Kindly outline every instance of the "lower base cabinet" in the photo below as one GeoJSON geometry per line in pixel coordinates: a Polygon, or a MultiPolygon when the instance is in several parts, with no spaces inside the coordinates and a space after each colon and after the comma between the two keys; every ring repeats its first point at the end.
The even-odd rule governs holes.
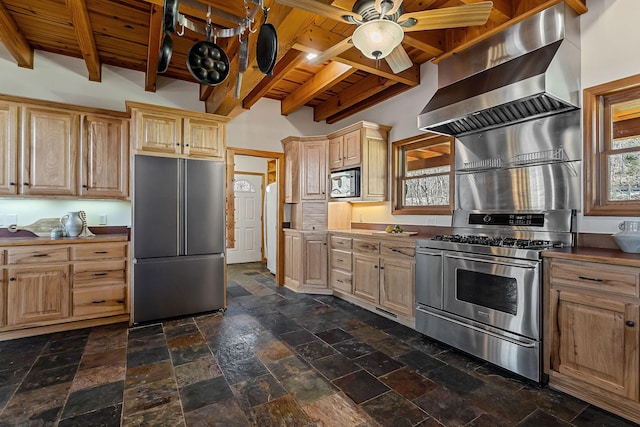
{"type": "Polygon", "coordinates": [[[128,245],[127,241],[82,243],[72,244],[63,240],[43,245],[32,245],[0,247],[0,260],[5,266],[0,265],[0,340],[117,322],[129,321],[128,286],[128,245]]]}
{"type": "Polygon", "coordinates": [[[546,259],[544,267],[546,272],[545,296],[548,300],[548,316],[545,325],[546,342],[545,369],[549,376],[549,386],[565,392],[636,422],[640,423],[640,310],[640,268],[594,262],[557,259],[546,259]]]}
{"type": "Polygon", "coordinates": [[[285,285],[298,292],[330,294],[327,278],[327,232],[321,231],[302,231],[289,229],[284,231],[284,242],[285,258],[284,275],[285,285]]]}

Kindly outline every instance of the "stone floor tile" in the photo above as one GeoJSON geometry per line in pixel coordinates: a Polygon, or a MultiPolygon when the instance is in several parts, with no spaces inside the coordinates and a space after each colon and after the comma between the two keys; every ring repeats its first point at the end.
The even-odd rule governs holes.
{"type": "Polygon", "coordinates": [[[301,407],[312,420],[315,426],[320,427],[333,427],[337,426],[346,427],[370,427],[378,424],[370,417],[357,405],[342,393],[336,393],[321,398],[301,407]]]}
{"type": "Polygon", "coordinates": [[[126,370],[124,364],[121,366],[108,365],[95,367],[90,369],[79,370],[74,377],[71,389],[72,392],[119,381],[124,381],[126,377],[126,370]]]}
{"type": "Polygon", "coordinates": [[[462,395],[470,393],[477,389],[482,388],[478,393],[480,394],[489,390],[497,390],[489,386],[485,387],[485,383],[478,379],[450,365],[447,365],[431,373],[428,377],[433,381],[441,385],[452,391],[462,395]]]}
{"type": "Polygon", "coordinates": [[[188,346],[170,349],[170,353],[172,362],[174,366],[177,366],[197,360],[205,357],[212,356],[211,350],[206,343],[199,343],[188,346]]]}
{"type": "Polygon", "coordinates": [[[350,334],[339,328],[335,328],[333,329],[326,330],[316,333],[315,335],[326,343],[331,345],[340,342],[353,338],[353,335],[350,334]]]}
{"type": "Polygon", "coordinates": [[[541,426],[548,427],[570,427],[570,424],[555,417],[541,410],[537,410],[534,412],[524,420],[516,426],[520,427],[537,427],[541,426]]]}
{"type": "Polygon", "coordinates": [[[412,400],[439,387],[437,384],[412,370],[406,367],[389,373],[380,377],[379,380],[407,399],[412,400]]]}
{"type": "Polygon", "coordinates": [[[429,418],[428,414],[411,402],[393,391],[390,391],[369,400],[361,405],[362,409],[383,426],[394,427],[411,427],[429,418]]]}
{"type": "Polygon", "coordinates": [[[123,414],[125,417],[139,412],[143,412],[169,404],[173,402],[180,402],[180,398],[175,380],[172,378],[163,380],[133,388],[125,387],[124,395],[123,402],[124,400],[123,414]]]}
{"type": "Polygon", "coordinates": [[[79,390],[73,392],[69,395],[62,414],[62,419],[70,418],[110,406],[121,404],[123,400],[124,384],[124,380],[112,383],[100,385],[92,388],[79,390]]]}
{"type": "Polygon", "coordinates": [[[338,387],[350,398],[356,403],[359,404],[386,392],[390,390],[388,387],[379,381],[364,370],[361,370],[356,372],[334,380],[333,383],[338,387]]]}
{"type": "Polygon", "coordinates": [[[29,424],[27,420],[32,420],[33,424],[37,425],[36,420],[40,420],[51,417],[54,411],[56,418],[61,411],[69,391],[71,383],[67,382],[14,394],[10,401],[0,415],[0,425],[4,424],[13,425],[22,423],[29,424]]]}
{"type": "Polygon", "coordinates": [[[200,427],[204,426],[221,427],[247,427],[251,426],[244,412],[235,398],[231,398],[224,401],[202,407],[194,411],[185,413],[185,419],[187,427],[200,427]]]}
{"type": "Polygon", "coordinates": [[[590,406],[587,408],[571,421],[571,424],[580,427],[598,426],[605,427],[636,427],[639,425],[623,419],[615,415],[595,407],[590,406]]]}
{"type": "Polygon", "coordinates": [[[181,365],[175,367],[175,376],[179,388],[195,383],[202,380],[218,377],[222,375],[222,371],[213,357],[212,356],[199,359],[192,362],[181,365]]]}
{"type": "Polygon", "coordinates": [[[401,368],[405,365],[404,364],[393,359],[381,352],[377,351],[353,360],[363,368],[374,376],[378,377],[401,368]]]}
{"type": "Polygon", "coordinates": [[[291,377],[282,381],[283,386],[300,405],[303,405],[314,401],[320,398],[337,392],[337,388],[335,387],[323,377],[314,372],[309,372],[302,375],[291,377]]]}
{"type": "Polygon", "coordinates": [[[124,367],[126,360],[126,348],[122,347],[123,348],[116,348],[103,352],[97,352],[88,354],[84,354],[80,363],[79,371],[101,367],[113,366],[114,367],[124,367]]]}
{"type": "Polygon", "coordinates": [[[250,419],[253,425],[264,427],[306,427],[311,425],[311,420],[295,401],[291,396],[287,395],[259,406],[253,408],[250,419]]]}
{"type": "Polygon", "coordinates": [[[283,343],[279,341],[276,341],[271,343],[263,345],[256,350],[257,355],[263,363],[268,363],[283,359],[283,358],[288,357],[294,354],[292,350],[287,346],[283,343]]]}
{"type": "Polygon", "coordinates": [[[163,404],[154,406],[150,409],[130,414],[124,416],[121,425],[125,427],[155,426],[159,427],[164,426],[178,427],[185,426],[185,421],[183,415],[182,408],[179,400],[173,400],[163,404]]]}
{"type": "Polygon", "coordinates": [[[366,355],[375,351],[373,347],[356,339],[352,339],[334,344],[333,347],[348,358],[353,359],[366,355]]]}
{"type": "Polygon", "coordinates": [[[415,350],[399,356],[397,360],[401,361],[414,370],[428,378],[436,371],[446,366],[443,362],[436,359],[418,350],[415,350]]]}
{"type": "Polygon", "coordinates": [[[296,355],[295,355],[278,360],[277,362],[266,363],[269,370],[278,380],[282,381],[288,378],[299,376],[310,371],[311,369],[310,364],[296,355]]]}
{"type": "Polygon", "coordinates": [[[485,413],[484,411],[472,405],[471,401],[448,390],[442,387],[439,387],[434,390],[419,397],[413,400],[414,403],[432,417],[445,426],[463,426],[485,413]]]}
{"type": "Polygon", "coordinates": [[[330,380],[338,378],[357,371],[361,369],[355,362],[341,354],[337,353],[323,358],[312,361],[313,366],[326,377],[330,380]]]}
{"type": "Polygon", "coordinates": [[[250,358],[237,361],[230,361],[225,364],[221,364],[221,367],[226,378],[229,384],[233,384],[248,380],[265,374],[268,372],[265,366],[257,357],[254,356],[250,358]]]}
{"type": "Polygon", "coordinates": [[[190,384],[180,389],[180,396],[182,405],[184,412],[189,412],[214,403],[233,397],[233,393],[223,376],[219,377],[203,380],[196,383],[190,384]]]}
{"type": "Polygon", "coordinates": [[[334,349],[334,348],[323,342],[319,340],[299,345],[295,347],[296,352],[302,357],[306,360],[310,361],[325,357],[337,352],[334,349]]]}
{"type": "Polygon", "coordinates": [[[132,388],[173,378],[174,372],[170,361],[166,360],[158,363],[133,367],[126,370],[126,388],[132,388]]]}
{"type": "Polygon", "coordinates": [[[117,427],[121,425],[121,420],[122,404],[115,405],[99,409],[90,413],[83,414],[73,417],[61,420],[57,427],[117,427]]]}
{"type": "Polygon", "coordinates": [[[245,381],[231,386],[234,394],[239,401],[242,407],[248,408],[263,404],[287,394],[287,392],[279,382],[270,373],[262,376],[245,381]]]}
{"type": "Polygon", "coordinates": [[[286,333],[280,335],[280,339],[293,347],[303,344],[312,342],[318,340],[316,336],[310,332],[306,330],[297,331],[286,333]]]}
{"type": "Polygon", "coordinates": [[[166,346],[159,347],[152,347],[133,352],[128,352],[127,357],[127,367],[130,368],[146,365],[168,360],[170,359],[169,352],[166,346]]]}

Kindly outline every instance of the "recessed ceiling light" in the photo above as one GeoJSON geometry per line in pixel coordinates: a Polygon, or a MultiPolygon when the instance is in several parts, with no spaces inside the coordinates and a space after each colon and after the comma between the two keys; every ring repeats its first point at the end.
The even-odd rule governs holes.
{"type": "Polygon", "coordinates": [[[318,55],[315,53],[308,53],[306,56],[307,60],[311,60],[317,57],[318,55]]]}

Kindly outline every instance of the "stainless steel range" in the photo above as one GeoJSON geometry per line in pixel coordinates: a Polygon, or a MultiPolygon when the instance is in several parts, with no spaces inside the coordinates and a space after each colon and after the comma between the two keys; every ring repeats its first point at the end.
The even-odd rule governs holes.
{"type": "Polygon", "coordinates": [[[485,212],[456,210],[453,219],[453,235],[436,236],[429,240],[418,240],[416,248],[416,329],[426,335],[453,346],[537,382],[541,382],[541,341],[542,337],[541,292],[541,252],[547,249],[572,245],[572,224],[575,216],[572,210],[557,210],[546,212],[485,212]]]}

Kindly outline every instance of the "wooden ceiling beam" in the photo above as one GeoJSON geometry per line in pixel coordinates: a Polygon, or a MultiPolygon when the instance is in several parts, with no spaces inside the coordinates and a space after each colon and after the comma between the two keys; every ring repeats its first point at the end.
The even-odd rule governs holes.
{"type": "MultiPolygon", "coordinates": [[[[227,80],[217,87],[205,103],[206,111],[227,116],[233,116],[242,110],[242,99],[258,85],[264,76],[257,65],[255,48],[249,48],[249,66],[243,76],[240,99],[235,99],[234,92],[238,68],[236,64],[232,64],[231,74],[227,80]]],[[[279,5],[273,0],[265,7],[270,7],[269,16],[269,22],[273,24],[277,30],[279,58],[293,46],[294,41],[299,33],[304,32],[313,23],[315,16],[297,9],[279,5]]],[[[256,47],[258,32],[249,36],[249,47],[256,47]]]]}
{"type": "Polygon", "coordinates": [[[243,100],[243,109],[249,109],[260,99],[264,96],[283,79],[286,74],[304,61],[306,53],[291,49],[276,63],[273,71],[272,76],[265,76],[260,82],[243,100]]]}
{"type": "MultiPolygon", "coordinates": [[[[513,0],[493,0],[493,6],[491,12],[489,16],[489,21],[493,22],[497,25],[509,20],[513,17],[513,0]]],[[[460,0],[466,4],[471,4],[476,3],[483,0],[460,0]]]]}
{"type": "Polygon", "coordinates": [[[442,31],[430,31],[428,32],[424,32],[408,33],[404,35],[403,43],[416,49],[418,49],[426,53],[432,57],[438,56],[444,53],[444,37],[442,31]]]}
{"type": "Polygon", "coordinates": [[[338,94],[318,105],[314,109],[314,121],[321,121],[333,116],[366,99],[375,95],[398,82],[374,75],[369,75],[357,83],[350,86],[338,94]]]}
{"type": "Polygon", "coordinates": [[[80,49],[88,71],[90,81],[101,82],[101,65],[100,58],[98,54],[89,15],[86,4],[84,0],[66,0],[66,6],[70,13],[73,26],[80,49]]]}
{"type": "Polygon", "coordinates": [[[317,95],[324,92],[334,86],[334,85],[357,71],[355,68],[341,63],[332,61],[315,74],[308,80],[284,99],[281,101],[281,114],[286,116],[290,114],[307,103],[317,95]]]}
{"type": "Polygon", "coordinates": [[[163,20],[163,8],[156,5],[151,5],[149,23],[149,39],[148,43],[146,67],[145,78],[145,91],[151,92],[155,92],[157,83],[158,75],[159,52],[161,47],[163,20]]]}
{"type": "Polygon", "coordinates": [[[20,67],[33,69],[34,61],[34,51],[9,12],[6,8],[2,0],[0,0],[0,39],[20,67]]]}
{"type": "Polygon", "coordinates": [[[377,93],[375,97],[371,97],[362,101],[347,109],[343,110],[336,114],[326,119],[326,123],[331,124],[335,123],[357,113],[372,107],[384,101],[408,90],[412,88],[412,86],[401,84],[393,84],[392,86],[385,89],[381,92],[377,93]]]}
{"type": "Polygon", "coordinates": [[[588,10],[585,0],[566,0],[566,3],[578,14],[583,14],[587,12],[588,10]]]}

